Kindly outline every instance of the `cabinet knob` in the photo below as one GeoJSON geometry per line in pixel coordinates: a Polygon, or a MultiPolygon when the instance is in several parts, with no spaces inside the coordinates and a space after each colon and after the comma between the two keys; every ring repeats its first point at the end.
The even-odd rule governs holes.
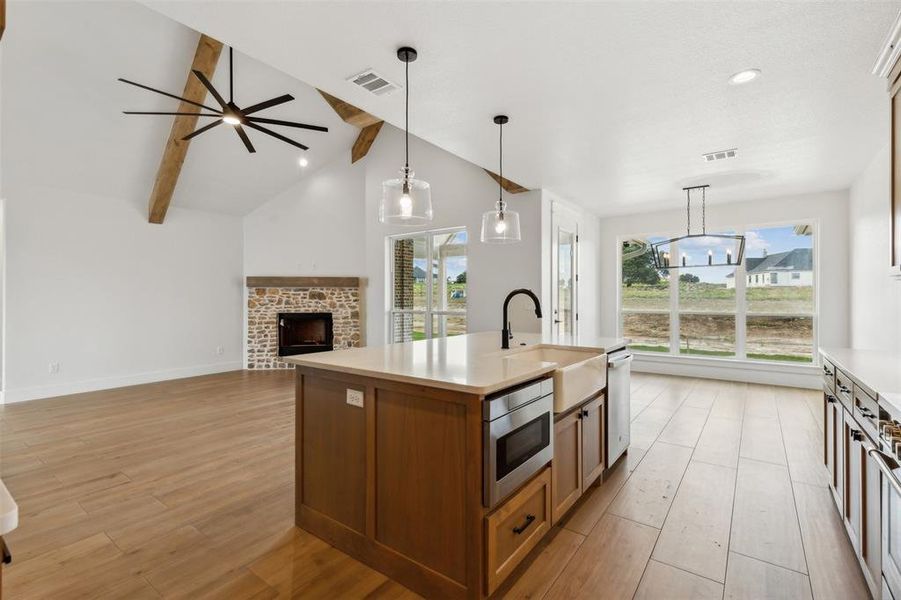
{"type": "Polygon", "coordinates": [[[851,433],[851,438],[855,441],[862,441],[863,437],[861,432],[860,430],[852,429],[850,433],[851,433]]]}
{"type": "Polygon", "coordinates": [[[834,403],[836,402],[836,398],[835,397],[831,395],[827,395],[826,397],[826,401],[829,403],[834,403]]]}
{"type": "Polygon", "coordinates": [[[582,417],[588,417],[590,413],[591,412],[587,409],[582,409],[581,414],[582,417]]]}

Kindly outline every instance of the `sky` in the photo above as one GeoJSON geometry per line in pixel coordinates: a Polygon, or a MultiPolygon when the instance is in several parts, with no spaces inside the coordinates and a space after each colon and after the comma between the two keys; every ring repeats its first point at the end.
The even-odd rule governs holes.
{"type": "MultiPolygon", "coordinates": [[[[795,234],[792,226],[749,229],[745,231],[745,257],[763,257],[765,252],[771,254],[788,251],[798,248],[812,248],[813,236],[800,236],[795,234]]],[[[698,239],[692,241],[688,248],[684,242],[679,249],[679,254],[686,253],[688,262],[705,262],[708,249],[714,250],[715,262],[723,262],[726,247],[733,247],[730,241],[713,238],[698,239]]],[[[726,280],[726,276],[734,271],[734,267],[700,267],[698,268],[680,268],[677,273],[690,273],[697,276],[704,282],[724,284],[726,280]]],[[[656,242],[666,238],[652,237],[649,241],[656,242]]],[[[735,232],[722,232],[731,234],[735,232]]]]}

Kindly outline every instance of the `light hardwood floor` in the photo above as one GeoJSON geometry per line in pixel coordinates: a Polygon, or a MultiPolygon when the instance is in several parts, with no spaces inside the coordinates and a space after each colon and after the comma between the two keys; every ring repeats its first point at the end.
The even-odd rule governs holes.
{"type": "MultiPolygon", "coordinates": [[[[20,504],[20,528],[7,537],[15,559],[4,575],[5,592],[13,599],[50,598],[413,598],[415,594],[293,526],[293,380],[290,372],[237,372],[0,407],[0,475],[20,504]]],[[[821,447],[821,394],[813,391],[640,374],[633,376],[633,445],[624,463],[587,494],[500,592],[511,598],[867,598],[865,586],[826,486],[821,447]]]]}

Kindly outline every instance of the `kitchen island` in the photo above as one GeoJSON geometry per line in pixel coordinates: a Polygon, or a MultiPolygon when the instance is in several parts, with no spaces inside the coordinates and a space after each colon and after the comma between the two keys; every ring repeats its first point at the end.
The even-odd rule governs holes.
{"type": "Polygon", "coordinates": [[[625,339],[561,339],[518,333],[509,350],[500,350],[501,332],[485,332],[454,337],[287,357],[296,367],[296,524],[340,549],[427,597],[483,598],[493,593],[588,485],[598,482],[604,469],[604,423],[607,353],[625,347],[625,339]]]}

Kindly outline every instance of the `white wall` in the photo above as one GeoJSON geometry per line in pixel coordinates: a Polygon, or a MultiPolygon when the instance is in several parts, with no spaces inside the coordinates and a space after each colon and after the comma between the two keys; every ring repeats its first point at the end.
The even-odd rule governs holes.
{"type": "MultiPolygon", "coordinates": [[[[739,225],[762,225],[804,220],[817,222],[816,259],[818,270],[818,343],[822,346],[848,346],[850,336],[848,321],[849,308],[848,209],[848,191],[838,191],[737,203],[707,205],[707,226],[712,230],[739,225]]],[[[674,210],[602,219],[600,229],[600,280],[613,283],[602,287],[600,328],[602,335],[616,335],[619,327],[618,302],[618,245],[620,236],[667,233],[683,225],[685,218],[684,210],[674,210]]],[[[637,368],[685,375],[729,378],[737,380],[812,386],[818,385],[815,371],[808,366],[756,366],[739,369],[736,363],[696,358],[686,359],[675,358],[676,364],[660,366],[670,358],[660,356],[635,361],[637,368]]]]}
{"type": "Polygon", "coordinates": [[[850,252],[850,310],[851,346],[857,348],[901,351],[901,278],[889,276],[890,243],[890,151],[887,145],[874,158],[853,184],[850,193],[849,218],[850,252]]]}
{"type": "Polygon", "coordinates": [[[242,219],[171,207],[164,226],[148,224],[145,212],[131,202],[34,185],[5,185],[7,230],[5,400],[10,402],[241,368],[242,355],[242,219]],[[61,364],[58,374],[48,373],[52,361],[61,364]]]}
{"type": "Polygon", "coordinates": [[[244,218],[244,269],[247,276],[291,275],[361,276],[365,269],[365,229],[362,215],[364,211],[364,162],[350,163],[350,153],[348,152],[299,181],[296,185],[276,196],[244,218]]]}
{"type": "MultiPolygon", "coordinates": [[[[366,158],[351,166],[347,155],[307,176],[300,184],[263,205],[245,219],[245,270],[247,275],[348,275],[366,277],[366,342],[373,346],[387,342],[386,236],[428,229],[465,226],[468,231],[468,331],[500,330],[502,302],[508,291],[523,286],[540,294],[540,191],[507,196],[509,208],[520,212],[523,242],[506,246],[483,244],[479,241],[481,214],[492,208],[497,196],[497,185],[482,169],[411,135],[410,162],[418,177],[431,183],[434,221],[426,227],[417,228],[383,225],[377,220],[383,180],[395,177],[403,163],[403,132],[386,123],[366,158]]],[[[527,303],[520,298],[510,307],[514,331],[537,331],[539,326],[527,303]]]]}

